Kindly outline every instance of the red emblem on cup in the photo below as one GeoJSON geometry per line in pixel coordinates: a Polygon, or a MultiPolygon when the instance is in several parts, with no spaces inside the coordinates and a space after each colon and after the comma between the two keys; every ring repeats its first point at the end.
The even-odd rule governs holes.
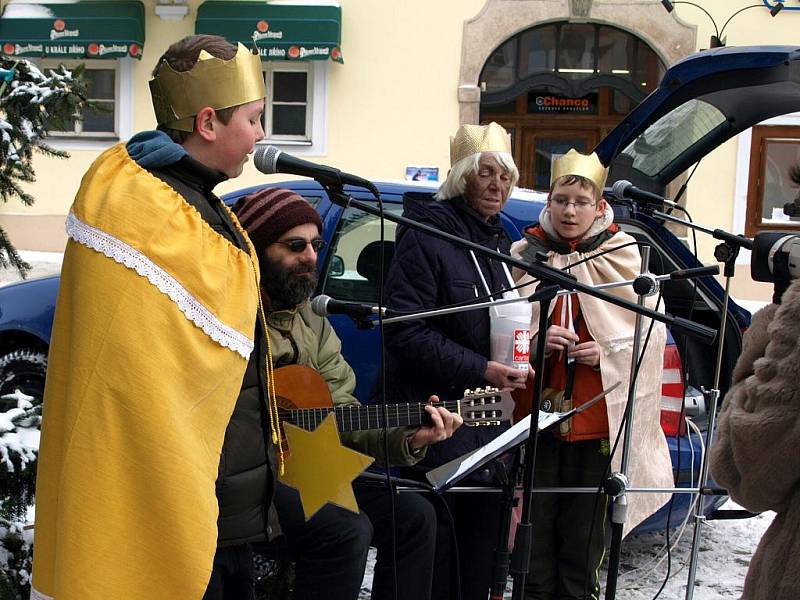
{"type": "Polygon", "coordinates": [[[514,329],[514,336],[513,362],[518,363],[525,363],[529,362],[530,356],[530,330],[526,328],[524,329],[514,329]]]}
{"type": "Polygon", "coordinates": [[[66,26],[65,21],[61,19],[56,19],[53,25],[54,30],[59,31],[59,32],[64,30],[66,26]]]}
{"type": "Polygon", "coordinates": [[[131,56],[135,57],[139,55],[140,51],[138,44],[134,43],[130,45],[129,52],[131,56]]]}
{"type": "Polygon", "coordinates": [[[90,55],[97,55],[99,52],[99,47],[97,43],[90,43],[88,47],[88,51],[90,55]]]}
{"type": "Polygon", "coordinates": [[[266,32],[269,28],[269,24],[267,21],[261,20],[257,23],[256,27],[258,31],[262,33],[266,32]]]}
{"type": "Polygon", "coordinates": [[[341,56],[341,52],[339,48],[334,48],[331,52],[331,58],[334,60],[338,60],[341,56]]]}
{"type": "Polygon", "coordinates": [[[291,46],[288,51],[288,55],[290,59],[295,59],[299,57],[300,53],[300,49],[296,46],[291,46]]]}
{"type": "Polygon", "coordinates": [[[14,44],[8,43],[7,43],[3,45],[3,52],[8,55],[13,55],[15,52],[15,48],[14,44]]]}

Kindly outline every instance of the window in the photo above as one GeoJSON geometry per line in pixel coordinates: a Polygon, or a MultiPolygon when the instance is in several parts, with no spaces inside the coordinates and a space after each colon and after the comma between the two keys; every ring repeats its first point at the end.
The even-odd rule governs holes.
{"type": "Polygon", "coordinates": [[[320,155],[325,153],[327,138],[326,134],[328,73],[330,61],[291,62],[287,61],[266,61],[262,63],[267,90],[267,94],[263,122],[265,137],[263,143],[280,147],[292,147],[286,151],[305,155],[320,155]]]}
{"type": "Polygon", "coordinates": [[[622,155],[626,155],[634,168],[649,176],[656,175],[668,166],[684,152],[726,122],[726,116],[712,105],[701,100],[691,99],[663,116],[650,126],[623,150],[622,155]]]}
{"type": "Polygon", "coordinates": [[[557,72],[566,77],[586,77],[595,73],[595,57],[596,53],[595,42],[595,27],[591,25],[569,24],[560,28],[559,33],[557,61],[557,72]]]}
{"type": "Polygon", "coordinates": [[[267,85],[267,103],[264,115],[264,129],[267,140],[277,143],[286,142],[304,143],[308,144],[312,141],[313,83],[314,64],[308,63],[270,62],[265,64],[265,78],[267,85]]]}
{"type": "MultiPolygon", "coordinates": [[[[100,60],[92,59],[83,63],[86,67],[84,75],[88,85],[88,98],[97,106],[96,110],[85,108],[80,118],[76,118],[71,128],[64,130],[51,130],[50,135],[60,137],[99,139],[119,139],[120,108],[118,100],[120,92],[120,74],[117,60],[100,60]]],[[[46,60],[42,60],[41,66],[44,70],[57,67],[62,61],[46,60]]],[[[81,61],[63,61],[68,69],[74,68],[79,65],[81,61]]]]}
{"type": "Polygon", "coordinates": [[[557,48],[555,27],[541,27],[524,32],[520,36],[520,56],[518,76],[521,80],[535,74],[555,71],[557,48]]]}
{"type": "Polygon", "coordinates": [[[50,131],[50,140],[57,148],[70,149],[74,148],[83,149],[90,148],[103,149],[110,143],[120,139],[125,140],[133,135],[133,58],[123,58],[114,60],[90,59],[84,61],[43,59],[37,63],[40,69],[46,70],[64,64],[69,70],[82,64],[86,67],[85,76],[89,86],[89,97],[103,110],[93,111],[88,109],[83,112],[82,119],[76,119],[70,129],[63,131],[50,131]]]}
{"type": "Polygon", "coordinates": [[[511,87],[515,81],[514,73],[515,67],[514,63],[517,51],[516,46],[517,40],[514,38],[493,52],[485,64],[481,77],[481,81],[485,83],[485,91],[490,93],[511,87]]]}
{"type": "Polygon", "coordinates": [[[800,200],[800,191],[792,181],[789,174],[791,169],[800,163],[800,126],[757,126],[752,128],[752,133],[745,227],[745,235],[752,236],[763,230],[800,229],[800,217],[791,217],[785,214],[783,209],[785,204],[800,200]]]}
{"type": "Polygon", "coordinates": [[[648,45],[630,33],[608,25],[567,23],[554,23],[535,27],[524,31],[509,39],[496,49],[486,62],[479,78],[483,89],[482,102],[497,105],[505,99],[504,90],[519,93],[518,83],[530,81],[532,86],[553,86],[554,76],[566,81],[581,80],[604,75],[604,85],[626,89],[641,96],[636,102],[642,99],[655,88],[665,72],[665,65],[648,45]]]}
{"type": "MultiPolygon", "coordinates": [[[[357,209],[350,208],[345,211],[341,219],[331,247],[326,274],[321,286],[321,293],[327,294],[339,300],[373,303],[379,300],[378,280],[380,272],[380,219],[357,209]]],[[[384,277],[393,256],[396,224],[387,220],[384,225],[385,244],[384,249],[384,277]]],[[[402,214],[402,207],[399,203],[395,204],[385,203],[385,211],[397,215],[402,214]]]]}

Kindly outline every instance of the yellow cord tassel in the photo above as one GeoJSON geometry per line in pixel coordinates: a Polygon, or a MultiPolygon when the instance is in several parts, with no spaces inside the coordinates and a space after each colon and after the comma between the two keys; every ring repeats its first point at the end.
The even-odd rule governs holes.
{"type": "Polygon", "coordinates": [[[266,340],[267,350],[266,372],[267,382],[267,400],[272,442],[277,448],[279,475],[283,476],[285,472],[285,455],[282,440],[279,434],[279,417],[274,380],[274,371],[269,330],[260,289],[259,273],[257,268],[258,260],[257,253],[249,237],[233,212],[223,204],[235,225],[245,240],[247,244],[255,279],[257,292],[259,316],[266,340]]]}

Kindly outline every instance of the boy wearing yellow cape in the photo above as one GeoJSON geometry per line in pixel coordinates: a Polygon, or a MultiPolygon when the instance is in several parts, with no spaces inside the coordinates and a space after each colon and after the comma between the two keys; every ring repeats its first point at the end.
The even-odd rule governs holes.
{"type": "Polygon", "coordinates": [[[215,36],[191,36],[172,45],[157,63],[150,87],[159,130],[141,133],[101,154],[85,175],[65,224],[68,235],[50,352],[38,470],[34,560],[31,598],[36,600],[181,599],[247,598],[253,593],[249,542],[276,537],[279,531],[272,503],[275,463],[283,457],[273,432],[278,414],[266,391],[268,362],[260,306],[257,258],[237,220],[212,191],[217,183],[240,175],[247,158],[264,134],[261,123],[265,91],[259,56],[215,36]]]}

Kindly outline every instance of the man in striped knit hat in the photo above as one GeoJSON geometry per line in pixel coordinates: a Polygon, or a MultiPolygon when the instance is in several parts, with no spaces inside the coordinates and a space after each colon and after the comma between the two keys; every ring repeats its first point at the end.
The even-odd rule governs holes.
{"type": "MultiPolygon", "coordinates": [[[[395,515],[396,570],[398,598],[419,600],[430,597],[436,522],[432,506],[418,494],[400,494],[392,499],[384,489],[355,485],[355,494],[362,513],[356,514],[334,505],[327,505],[306,521],[296,491],[280,483],[276,487],[275,500],[283,535],[264,550],[279,558],[295,561],[294,598],[356,599],[359,593],[370,544],[378,549],[371,597],[388,599],[394,596],[392,548],[392,502],[395,515]]],[[[327,319],[313,313],[308,300],[317,285],[317,255],[324,245],[321,220],[315,209],[303,198],[290,190],[267,188],[239,200],[234,210],[257,250],[261,272],[261,284],[276,380],[281,381],[281,366],[304,365],[319,373],[327,386],[335,406],[359,404],[354,396],[355,374],[341,354],[341,343],[327,319]]],[[[392,428],[388,430],[389,463],[411,465],[421,460],[428,445],[448,438],[462,422],[462,418],[444,408],[427,405],[433,424],[429,426],[392,428]]],[[[381,429],[342,434],[342,442],[383,462],[385,445],[381,429]]]]}

